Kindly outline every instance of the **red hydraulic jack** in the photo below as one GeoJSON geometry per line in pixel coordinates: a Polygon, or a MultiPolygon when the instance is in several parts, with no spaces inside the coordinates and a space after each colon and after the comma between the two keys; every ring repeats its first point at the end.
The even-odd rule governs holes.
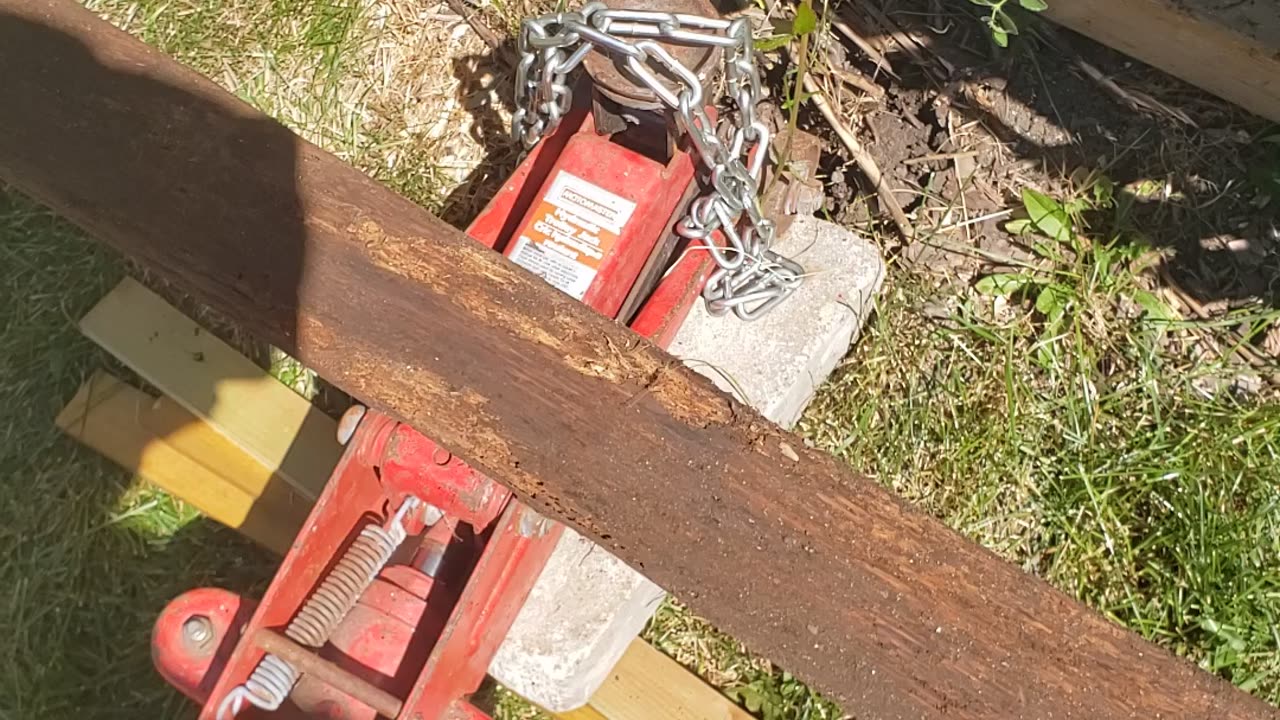
{"type": "MultiPolygon", "coordinates": [[[[196,589],[167,606],[153,629],[153,659],[163,677],[202,706],[202,720],[251,717],[433,720],[489,717],[469,701],[564,530],[516,500],[510,492],[409,427],[373,411],[344,420],[359,423],[323,493],[260,603],[219,589],[196,589]]],[[[707,252],[688,252],[673,228],[695,192],[695,159],[672,138],[659,117],[614,133],[600,133],[604,99],[585,89],[557,130],[537,145],[471,226],[469,236],[544,277],[551,284],[663,346],[671,341],[714,267],[707,252]]]]}

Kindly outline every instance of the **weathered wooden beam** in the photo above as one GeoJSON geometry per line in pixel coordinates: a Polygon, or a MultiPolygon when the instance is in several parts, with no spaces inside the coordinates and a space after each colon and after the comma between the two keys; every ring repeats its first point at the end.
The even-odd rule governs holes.
{"type": "MultiPolygon", "coordinates": [[[[155,484],[277,554],[285,555],[308,517],[312,502],[242,449],[261,439],[261,428],[247,412],[228,417],[220,429],[183,409],[191,399],[151,396],[99,370],[89,378],[55,420],[59,428],[131,472],[155,484]],[[169,436],[159,434],[160,428],[169,429],[169,436]]],[[[753,720],[751,715],[675,661],[637,637],[584,707],[556,715],[564,720],[753,720]]],[[[286,392],[291,392],[263,370],[260,382],[237,393],[245,408],[270,416],[279,397],[267,382],[274,382],[286,392]]],[[[277,432],[295,437],[300,447],[322,456],[328,449],[317,437],[285,426],[277,432]]],[[[136,344],[112,348],[124,360],[149,360],[150,349],[136,344]]],[[[336,432],[336,422],[331,421],[331,435],[336,432]]]]}
{"type": "Polygon", "coordinates": [[[957,535],[823,453],[805,447],[626,329],[598,316],[333,157],[298,138],[206,80],[104,23],[71,0],[0,0],[0,178],[52,207],[94,236],[172,279],[264,340],[278,344],[357,397],[410,422],[540,507],[606,545],[725,629],[836,698],[858,718],[1273,718],[1272,708],[1156,648],[957,535]]]}
{"type": "Polygon", "coordinates": [[[1199,0],[1050,0],[1046,15],[1062,25],[1127,54],[1270,120],[1280,122],[1280,4],[1273,0],[1254,3],[1228,3],[1199,0]]]}

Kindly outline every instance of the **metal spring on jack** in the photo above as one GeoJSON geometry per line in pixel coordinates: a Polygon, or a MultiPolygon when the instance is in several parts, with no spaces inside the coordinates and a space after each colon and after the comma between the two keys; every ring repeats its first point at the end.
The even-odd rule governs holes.
{"type": "MultiPolygon", "coordinates": [[[[314,648],[322,647],[339,623],[343,620],[406,537],[403,518],[421,504],[418,498],[411,496],[406,499],[385,528],[374,525],[365,526],[357,538],[287,626],[284,634],[299,644],[314,648]]],[[[267,711],[274,711],[286,700],[300,673],[291,664],[273,654],[266,654],[245,683],[231,690],[218,706],[217,720],[227,720],[236,716],[246,703],[267,711]]]]}

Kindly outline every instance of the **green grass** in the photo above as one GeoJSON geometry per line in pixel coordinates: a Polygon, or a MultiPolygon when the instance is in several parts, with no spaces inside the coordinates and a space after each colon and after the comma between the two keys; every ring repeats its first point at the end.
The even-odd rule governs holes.
{"type": "Polygon", "coordinates": [[[362,57],[360,44],[369,38],[362,32],[368,3],[353,0],[141,0],[86,0],[86,4],[146,41],[223,84],[252,105],[278,119],[316,143],[349,160],[357,157],[370,139],[361,132],[361,91],[349,59],[362,57]]]}
{"type": "MultiPolygon", "coordinates": [[[[185,590],[209,584],[254,593],[269,579],[276,561],[224,528],[129,475],[54,429],[53,418],[89,373],[113,361],[79,334],[75,322],[125,274],[124,262],[33,203],[0,188],[0,546],[6,549],[0,564],[0,706],[1,718],[136,718],[193,717],[195,708],[160,679],[151,667],[149,639],[152,624],[165,604],[185,590]]],[[[261,99],[278,66],[307,67],[319,87],[338,87],[340,42],[357,4],[277,3],[265,6],[257,1],[220,3],[94,3],[95,9],[116,11],[134,31],[215,76],[245,74],[242,96],[261,99]],[[252,48],[271,50],[271,61],[257,64],[227,61],[252,48]],[[305,23],[289,18],[299,12],[305,23]]],[[[343,151],[338,112],[340,93],[300,91],[308,103],[291,105],[293,120],[324,116],[328,122],[312,124],[312,135],[343,151]]]]}
{"type": "MultiPolygon", "coordinates": [[[[895,270],[879,308],[857,349],[807,414],[802,428],[809,437],[981,543],[1148,637],[1273,702],[1280,700],[1280,642],[1274,629],[1280,608],[1280,459],[1280,408],[1272,391],[1252,395],[1231,389],[1241,369],[1217,359],[1221,333],[1176,323],[1144,277],[1152,258],[1096,177],[1070,204],[1051,204],[1031,223],[1041,254],[1032,266],[970,288],[940,287],[895,270]]],[[[140,717],[185,716],[193,711],[151,671],[147,642],[150,625],[164,603],[187,588],[208,584],[251,590],[269,578],[271,559],[55,432],[51,420],[88,372],[112,361],[77,333],[74,322],[124,274],[123,263],[26,200],[0,193],[0,533],[7,551],[0,565],[0,717],[140,717]]],[[[374,0],[89,0],[90,6],[426,206],[440,210],[452,187],[435,159],[449,139],[422,140],[404,120],[383,114],[367,83],[382,16],[374,0]]],[[[768,720],[837,718],[839,709],[674,603],[666,603],[645,633],[647,639],[768,720]]],[[[276,355],[272,369],[305,392],[310,374],[276,355]]],[[[500,720],[534,717],[527,705],[498,691],[500,720]]],[[[495,4],[496,26],[509,26],[524,4],[495,4]]],[[[1245,308],[1231,324],[1272,322],[1275,315],[1245,308]]]]}
{"type": "Polygon", "coordinates": [[[976,330],[931,322],[920,313],[909,289],[894,290],[854,357],[807,415],[805,431],[819,443],[987,546],[1127,626],[1272,701],[1280,701],[1280,645],[1274,632],[1280,607],[1280,406],[1226,397],[1204,400],[1183,368],[1170,367],[1132,335],[1134,366],[1112,376],[1106,389],[1083,362],[1053,380],[1028,369],[1025,357],[1033,342],[1020,327],[976,330]]]}
{"type": "Polygon", "coordinates": [[[92,709],[92,717],[176,717],[190,714],[190,707],[160,682],[150,667],[148,633],[162,606],[185,589],[212,583],[245,590],[265,577],[270,564],[232,532],[205,521],[160,493],[132,482],[124,472],[62,435],[53,426],[52,419],[89,371],[109,361],[75,330],[75,321],[123,275],[122,263],[34,204],[7,193],[0,196],[0,492],[0,619],[0,718],[75,718],[92,709]]]}
{"type": "MultiPolygon", "coordinates": [[[[1272,388],[1253,393],[1238,388],[1252,373],[1238,364],[1199,355],[1211,338],[1174,319],[1172,310],[1140,280],[1153,258],[1121,213],[1081,237],[1085,214],[1112,208],[1107,196],[1065,205],[1028,193],[1028,210],[1044,212],[1034,241],[1041,259],[1033,268],[982,279],[975,293],[953,293],[954,310],[930,313],[923,299],[938,291],[901,276],[854,355],[807,415],[803,429],[815,440],[968,535],[1132,629],[1273,702],[1280,702],[1280,561],[1280,405],[1272,388]]],[[[1274,321],[1276,312],[1237,312],[1235,323],[1274,321]]]]}

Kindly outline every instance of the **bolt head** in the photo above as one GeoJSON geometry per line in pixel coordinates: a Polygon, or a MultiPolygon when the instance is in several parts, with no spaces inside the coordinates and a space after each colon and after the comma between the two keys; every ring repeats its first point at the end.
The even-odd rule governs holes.
{"type": "Polygon", "coordinates": [[[367,407],[357,404],[351,406],[343,415],[339,421],[336,433],[336,438],[340,445],[344,446],[348,444],[354,435],[357,428],[367,412],[367,407]]]}
{"type": "Polygon", "coordinates": [[[184,640],[193,647],[200,648],[208,645],[214,638],[214,630],[211,620],[205,615],[193,615],[183,623],[182,630],[184,640]]]}

